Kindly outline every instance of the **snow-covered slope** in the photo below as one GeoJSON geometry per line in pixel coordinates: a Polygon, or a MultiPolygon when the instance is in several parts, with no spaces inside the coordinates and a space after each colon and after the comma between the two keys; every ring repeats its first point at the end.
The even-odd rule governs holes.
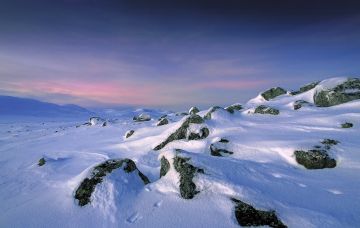
{"type": "MultiPolygon", "coordinates": [[[[277,216],[287,227],[360,227],[360,221],[360,126],[360,99],[330,107],[318,107],[313,104],[314,92],[328,82],[324,81],[306,92],[295,95],[284,94],[267,101],[259,97],[248,102],[243,109],[232,114],[221,109],[213,112],[210,118],[197,125],[190,125],[189,130],[198,130],[199,126],[208,128],[209,134],[206,138],[197,140],[180,139],[169,142],[164,148],[157,150],[153,149],[182,126],[188,117],[168,113],[169,125],[156,126],[158,116],[144,122],[133,122],[132,114],[118,116],[119,120],[105,126],[85,126],[77,121],[2,123],[0,129],[0,186],[0,227],[238,227],[233,198],[243,201],[260,210],[275,210],[277,216]],[[140,171],[149,178],[151,183],[145,185],[131,173],[116,170],[106,175],[101,183],[97,184],[88,205],[80,207],[74,197],[79,186],[94,167],[109,159],[120,159],[131,158],[140,171]],[[336,160],[336,168],[306,169],[296,161],[294,151],[322,147],[323,139],[332,139],[340,142],[328,149],[329,155],[336,160]],[[181,190],[182,176],[175,164],[176,157],[190,158],[187,163],[198,169],[191,181],[197,186],[194,198],[184,199],[181,190]],[[279,110],[279,115],[254,114],[255,107],[260,105],[270,106],[279,110]],[[221,156],[212,156],[211,145],[234,153],[221,156]],[[167,173],[160,178],[160,169],[165,158],[169,163],[167,173]],[[307,104],[296,110],[293,103],[303,99],[307,104]],[[353,123],[353,128],[341,128],[342,123],[353,123]],[[127,130],[134,130],[133,136],[124,137],[127,130]],[[43,166],[38,166],[39,158],[44,158],[46,162],[43,166]]],[[[208,111],[204,110],[197,113],[203,117],[208,111]]]]}

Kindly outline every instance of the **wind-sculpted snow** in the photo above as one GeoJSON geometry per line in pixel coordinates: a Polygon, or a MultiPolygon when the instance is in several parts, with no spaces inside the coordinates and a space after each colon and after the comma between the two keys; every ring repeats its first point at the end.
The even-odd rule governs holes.
{"type": "MultiPolygon", "coordinates": [[[[107,127],[80,125],[89,120],[90,115],[82,119],[47,121],[43,119],[1,119],[0,136],[0,227],[238,227],[242,224],[299,227],[358,227],[360,223],[360,180],[360,156],[359,152],[360,118],[360,100],[356,99],[328,107],[318,107],[314,102],[314,95],[319,91],[335,88],[349,79],[335,78],[309,86],[296,94],[286,93],[267,100],[259,96],[242,105],[232,113],[222,108],[212,111],[209,118],[203,119],[209,109],[199,111],[193,123],[188,122],[185,128],[180,128],[192,115],[179,115],[175,113],[155,110],[142,110],[98,115],[108,121],[107,127]],[[77,189],[86,178],[91,178],[94,168],[107,161],[120,158],[130,158],[150,183],[145,184],[136,171],[128,173],[123,170],[124,166],[107,173],[91,192],[88,203],[82,208],[75,197],[77,189]],[[255,114],[255,109],[261,105],[279,110],[278,115],[255,114]],[[150,120],[137,122],[131,118],[145,112],[151,116],[150,120]],[[169,124],[157,126],[158,119],[165,114],[169,124]],[[182,129],[173,140],[166,140],[179,129],[182,129]],[[302,161],[297,160],[296,151],[302,151],[302,161]],[[317,169],[307,169],[307,164],[315,165],[317,169]],[[46,162],[41,166],[37,165],[42,157],[46,162]],[[133,133],[129,138],[125,137],[132,129],[133,133]],[[188,140],[192,132],[192,137],[199,140],[188,140]],[[298,103],[302,107],[293,110],[298,103]],[[161,149],[153,149],[162,144],[161,149]],[[201,132],[205,127],[208,131],[201,132]]],[[[355,92],[344,89],[346,93],[355,92]]]]}

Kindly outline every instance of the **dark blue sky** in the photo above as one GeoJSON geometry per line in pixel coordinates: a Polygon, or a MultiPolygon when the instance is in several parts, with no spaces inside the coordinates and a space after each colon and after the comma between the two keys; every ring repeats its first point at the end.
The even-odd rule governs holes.
{"type": "Polygon", "coordinates": [[[279,85],[289,89],[295,89],[304,83],[335,76],[358,76],[360,72],[360,4],[355,1],[233,1],[228,0],[218,1],[208,0],[194,1],[105,1],[73,0],[55,1],[14,0],[1,2],[0,13],[0,94],[30,97],[58,103],[74,103],[86,106],[109,106],[128,104],[151,107],[184,108],[194,105],[205,107],[211,105],[223,105],[245,101],[266,88],[279,85]]]}

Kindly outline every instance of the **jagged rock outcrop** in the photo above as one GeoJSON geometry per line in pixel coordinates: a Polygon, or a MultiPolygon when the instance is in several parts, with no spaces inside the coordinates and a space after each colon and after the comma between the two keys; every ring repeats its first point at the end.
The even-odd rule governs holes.
{"type": "Polygon", "coordinates": [[[320,83],[320,81],[315,81],[317,82],[313,82],[305,85],[300,88],[299,91],[293,91],[289,94],[294,95],[295,95],[306,92],[314,88],[316,88],[314,87],[320,83]]]}
{"type": "Polygon", "coordinates": [[[238,223],[242,226],[264,226],[266,225],[271,227],[280,228],[286,228],[287,226],[283,224],[281,220],[279,220],[274,210],[266,211],[256,209],[252,206],[240,200],[233,198],[230,199],[236,204],[235,209],[235,216],[238,223]]]}
{"type": "Polygon", "coordinates": [[[189,111],[189,113],[190,115],[195,114],[197,114],[200,110],[196,107],[191,107],[189,111]]]}
{"type": "Polygon", "coordinates": [[[196,185],[193,181],[194,176],[198,173],[203,173],[203,169],[200,169],[188,163],[188,161],[191,159],[189,158],[182,157],[178,156],[174,156],[173,163],[175,170],[179,173],[180,177],[180,194],[182,198],[187,199],[192,199],[199,191],[196,190],[196,185]]]}
{"type": "Polygon", "coordinates": [[[93,168],[90,177],[85,178],[82,182],[77,189],[75,193],[75,199],[77,199],[80,206],[84,206],[90,202],[91,195],[94,191],[97,184],[101,183],[104,177],[111,172],[116,169],[121,168],[127,173],[137,172],[139,177],[145,185],[150,183],[149,179],[141,172],[137,169],[135,162],[129,159],[113,159],[104,162],[93,168]]]}
{"type": "Polygon", "coordinates": [[[133,120],[136,122],[150,121],[151,120],[151,116],[150,115],[145,113],[141,113],[140,115],[133,117],[133,120]]]}
{"type": "Polygon", "coordinates": [[[336,105],[348,102],[353,100],[360,99],[360,79],[358,78],[350,78],[348,79],[342,83],[335,86],[331,86],[330,88],[325,86],[318,88],[314,95],[313,100],[314,98],[314,103],[319,107],[327,107],[336,105]]]}
{"type": "Polygon", "coordinates": [[[315,169],[332,168],[336,167],[336,161],[335,159],[330,157],[328,153],[328,152],[331,148],[333,145],[337,145],[339,143],[337,140],[329,139],[325,139],[321,142],[322,146],[314,146],[314,148],[306,151],[302,150],[298,150],[294,152],[295,157],[297,162],[305,167],[305,168],[310,169],[315,169]]]}
{"type": "Polygon", "coordinates": [[[263,114],[277,115],[281,112],[279,110],[268,106],[262,105],[258,106],[255,110],[254,113],[263,114]]]}
{"type": "Polygon", "coordinates": [[[275,87],[273,88],[272,88],[262,93],[261,94],[261,95],[264,99],[268,101],[276,97],[287,93],[287,91],[280,87],[275,87]]]}
{"type": "Polygon", "coordinates": [[[154,150],[159,150],[166,146],[169,143],[175,140],[187,139],[188,140],[196,140],[206,138],[209,134],[209,129],[205,126],[200,129],[199,128],[199,132],[195,132],[193,131],[189,128],[191,124],[200,124],[204,123],[204,121],[200,116],[196,115],[190,115],[175,132],[170,135],[167,139],[155,147],[154,150]]]}
{"type": "Polygon", "coordinates": [[[234,104],[232,105],[231,105],[225,108],[225,111],[226,109],[229,113],[233,114],[235,111],[239,111],[244,108],[242,106],[241,104],[234,104]]]}

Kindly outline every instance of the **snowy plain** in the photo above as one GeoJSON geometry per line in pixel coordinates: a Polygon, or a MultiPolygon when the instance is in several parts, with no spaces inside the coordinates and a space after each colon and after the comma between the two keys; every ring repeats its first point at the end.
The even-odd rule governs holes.
{"type": "MultiPolygon", "coordinates": [[[[231,114],[222,110],[213,113],[211,119],[204,122],[211,132],[206,139],[192,141],[180,140],[169,143],[166,147],[158,151],[152,149],[174,132],[187,117],[168,112],[145,110],[125,111],[121,113],[108,111],[105,118],[113,120],[104,127],[100,125],[88,126],[82,125],[88,119],[63,119],[6,117],[0,120],[0,227],[239,227],[234,214],[234,204],[229,198],[237,198],[262,210],[274,210],[283,223],[290,227],[360,227],[360,100],[325,108],[310,105],[294,111],[293,104],[297,99],[311,102],[315,89],[293,96],[286,94],[267,101],[259,96],[244,105],[244,109],[231,114]],[[150,179],[151,183],[145,186],[137,179],[123,172],[115,171],[108,175],[96,188],[89,205],[80,207],[74,198],[75,190],[93,167],[106,160],[113,158],[128,158],[134,160],[138,168],[150,179]],[[199,193],[192,199],[180,198],[178,173],[172,168],[166,176],[159,178],[160,160],[163,155],[171,159],[175,154],[175,149],[183,149],[182,156],[191,158],[190,163],[204,169],[204,174],[197,174],[194,179],[199,193]],[[331,149],[331,154],[337,161],[337,167],[330,169],[308,170],[297,163],[293,154],[295,150],[307,150],[328,138],[341,142],[331,149]],[[209,146],[223,138],[229,139],[229,149],[235,153],[224,157],[211,157],[209,146]],[[280,115],[253,114],[254,106],[264,104],[280,109],[280,115]],[[152,121],[134,122],[132,116],[143,112],[151,115],[152,121]],[[167,113],[170,124],[156,127],[158,118],[167,113]],[[346,129],[339,127],[346,122],[354,123],[353,128],[346,129]],[[43,157],[47,161],[44,166],[38,167],[38,160],[43,157]],[[131,129],[136,132],[130,137],[125,139],[124,134],[131,129]]],[[[206,109],[197,114],[206,115],[206,109]]]]}

